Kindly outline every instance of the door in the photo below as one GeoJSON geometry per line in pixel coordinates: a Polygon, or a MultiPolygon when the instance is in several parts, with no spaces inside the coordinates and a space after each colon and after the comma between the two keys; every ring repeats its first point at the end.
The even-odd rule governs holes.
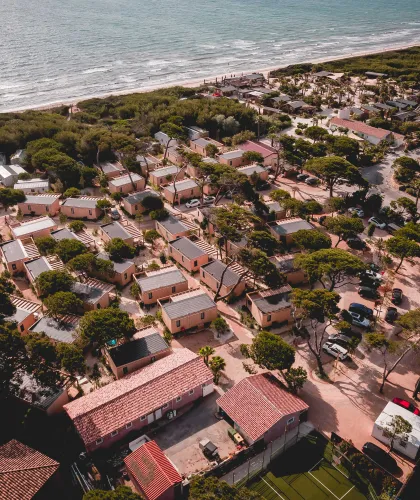
{"type": "Polygon", "coordinates": [[[161,418],[162,416],[162,411],[163,410],[159,409],[155,411],[155,419],[157,420],[161,418]]]}
{"type": "Polygon", "coordinates": [[[214,391],[214,387],[212,383],[205,385],[202,387],[203,393],[203,397],[204,397],[210,394],[214,391]]]}
{"type": "Polygon", "coordinates": [[[147,416],[148,424],[151,424],[154,420],[154,414],[152,413],[147,416]]]}

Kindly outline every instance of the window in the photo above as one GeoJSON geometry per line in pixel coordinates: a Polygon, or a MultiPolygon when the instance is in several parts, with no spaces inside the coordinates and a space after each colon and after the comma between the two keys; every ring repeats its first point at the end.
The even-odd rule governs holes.
{"type": "Polygon", "coordinates": [[[404,448],[408,447],[407,446],[407,437],[406,439],[402,439],[399,441],[399,445],[404,448]]]}
{"type": "Polygon", "coordinates": [[[123,369],[123,373],[124,375],[128,373],[128,368],[126,365],[123,369]]]}
{"type": "Polygon", "coordinates": [[[74,214],[74,208],[71,208],[71,213],[74,214]]]}
{"type": "Polygon", "coordinates": [[[176,289],[176,286],[173,286],[172,289],[172,293],[175,293],[176,289]]]}
{"type": "Polygon", "coordinates": [[[205,314],[203,311],[201,314],[201,319],[204,319],[205,318],[205,314]]]}
{"type": "Polygon", "coordinates": [[[28,210],[31,211],[31,207],[32,206],[28,205],[28,210]]]}
{"type": "Polygon", "coordinates": [[[229,161],[229,165],[232,166],[232,161],[229,161]]]}
{"type": "Polygon", "coordinates": [[[141,416],[140,419],[140,421],[144,421],[146,418],[146,416],[141,416]]]}
{"type": "Polygon", "coordinates": [[[191,195],[193,195],[193,189],[191,189],[191,195]]]}
{"type": "Polygon", "coordinates": [[[138,205],[134,205],[136,206],[134,207],[137,212],[138,209],[138,205]]]}
{"type": "Polygon", "coordinates": [[[151,362],[154,362],[156,359],[156,357],[154,356],[151,357],[151,362]]]}
{"type": "Polygon", "coordinates": [[[152,299],[153,294],[152,293],[151,291],[148,295],[148,298],[151,299],[152,299]]]}
{"type": "Polygon", "coordinates": [[[113,437],[117,435],[118,434],[118,430],[114,431],[111,432],[111,437],[113,437]]]}
{"type": "Polygon", "coordinates": [[[101,306],[98,302],[97,307],[98,310],[99,308],[100,310],[101,306]]]}
{"type": "Polygon", "coordinates": [[[194,267],[197,267],[198,263],[198,262],[196,259],[194,262],[194,267]]]}
{"type": "Polygon", "coordinates": [[[127,424],[126,424],[125,428],[128,429],[132,427],[132,422],[131,422],[127,424]]]}
{"type": "Polygon", "coordinates": [[[20,325],[20,331],[23,332],[24,330],[24,325],[20,325]]]}
{"type": "Polygon", "coordinates": [[[49,211],[49,206],[46,206],[45,208],[48,213],[49,211]]]}
{"type": "Polygon", "coordinates": [[[182,260],[183,263],[184,261],[184,256],[181,256],[182,260]]]}
{"type": "Polygon", "coordinates": [[[163,409],[165,409],[169,407],[169,404],[167,403],[163,405],[162,408],[163,409]]]}
{"type": "Polygon", "coordinates": [[[176,327],[180,327],[181,322],[179,321],[181,320],[177,320],[176,323],[176,327]]]}
{"type": "Polygon", "coordinates": [[[182,398],[183,397],[179,396],[176,398],[176,402],[178,402],[182,400],[182,398]]]}
{"type": "Polygon", "coordinates": [[[101,438],[97,440],[96,440],[95,444],[97,445],[101,445],[99,444],[103,443],[103,439],[101,438]]]}
{"type": "Polygon", "coordinates": [[[202,277],[205,278],[205,273],[202,269],[202,277]]]}
{"type": "Polygon", "coordinates": [[[122,193],[122,188],[120,188],[120,192],[122,193]]]}
{"type": "Polygon", "coordinates": [[[272,317],[271,315],[267,315],[267,321],[270,322],[272,317]]]}
{"type": "Polygon", "coordinates": [[[287,425],[289,425],[293,423],[295,419],[294,417],[291,418],[287,420],[287,425]]]}
{"type": "Polygon", "coordinates": [[[194,393],[194,389],[192,389],[189,391],[189,395],[195,394],[194,393]]]}
{"type": "Polygon", "coordinates": [[[17,267],[16,264],[12,264],[12,269],[15,270],[16,270],[17,267]]]}
{"type": "Polygon", "coordinates": [[[124,279],[127,279],[127,273],[124,273],[124,279]]]}
{"type": "Polygon", "coordinates": [[[204,385],[203,383],[201,387],[203,388],[207,387],[206,386],[205,382],[204,385]]]}
{"type": "Polygon", "coordinates": [[[170,253],[172,253],[172,249],[173,251],[172,247],[169,247],[170,253]]]}
{"type": "Polygon", "coordinates": [[[89,215],[92,215],[92,210],[89,210],[89,215]]]}

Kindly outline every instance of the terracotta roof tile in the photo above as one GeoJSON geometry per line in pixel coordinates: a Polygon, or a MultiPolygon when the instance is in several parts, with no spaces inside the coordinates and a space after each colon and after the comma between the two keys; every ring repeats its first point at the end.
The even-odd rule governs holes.
{"type": "Polygon", "coordinates": [[[157,361],[153,364],[131,374],[122,379],[111,383],[64,406],[84,442],[88,445],[133,421],[154,411],[170,401],[196,387],[212,380],[212,374],[201,358],[187,349],[176,349],[173,354],[157,361]]]}
{"type": "Polygon", "coordinates": [[[331,119],[330,124],[335,126],[348,128],[350,130],[356,132],[364,133],[364,134],[376,137],[380,139],[385,139],[391,132],[387,130],[370,126],[362,122],[345,119],[335,117],[331,119]]]}
{"type": "Polygon", "coordinates": [[[0,447],[0,500],[30,500],[43,486],[59,467],[59,463],[51,459],[45,455],[15,440],[12,440],[0,447]]]}
{"type": "Polygon", "coordinates": [[[302,400],[296,396],[282,389],[276,377],[271,372],[248,377],[242,380],[220,398],[217,400],[217,404],[234,422],[238,424],[249,437],[255,441],[262,437],[270,428],[284,417],[288,415],[308,409],[308,405],[302,400]]]}
{"type": "Polygon", "coordinates": [[[147,500],[156,500],[174,485],[182,481],[181,476],[156,443],[155,441],[151,441],[144,444],[124,459],[125,465],[140,487],[147,500]]]}

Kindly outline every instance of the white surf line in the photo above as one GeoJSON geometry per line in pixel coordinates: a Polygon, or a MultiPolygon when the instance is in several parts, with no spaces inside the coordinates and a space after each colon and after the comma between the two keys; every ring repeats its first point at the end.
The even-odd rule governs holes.
{"type": "MultiPolygon", "coordinates": [[[[268,487],[269,485],[269,488],[273,490],[282,500],[285,500],[284,497],[283,497],[275,490],[272,487],[264,478],[261,478],[268,487]]],[[[340,498],[339,500],[341,500],[340,498]]]]}
{"type": "Polygon", "coordinates": [[[341,500],[349,493],[350,493],[355,486],[353,484],[352,488],[351,488],[339,499],[341,500]]]}
{"type": "Polygon", "coordinates": [[[319,480],[309,471],[307,472],[319,483],[334,496],[337,500],[342,500],[338,497],[327,487],[319,480]]]}

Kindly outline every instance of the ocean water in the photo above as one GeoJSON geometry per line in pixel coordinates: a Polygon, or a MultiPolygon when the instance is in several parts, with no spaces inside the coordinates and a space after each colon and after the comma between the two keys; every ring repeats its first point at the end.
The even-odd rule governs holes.
{"type": "Polygon", "coordinates": [[[420,43],[420,0],[144,0],[0,0],[0,112],[36,107],[58,102],[75,102],[82,98],[207,78],[214,75],[231,74],[313,60],[420,43]]]}

